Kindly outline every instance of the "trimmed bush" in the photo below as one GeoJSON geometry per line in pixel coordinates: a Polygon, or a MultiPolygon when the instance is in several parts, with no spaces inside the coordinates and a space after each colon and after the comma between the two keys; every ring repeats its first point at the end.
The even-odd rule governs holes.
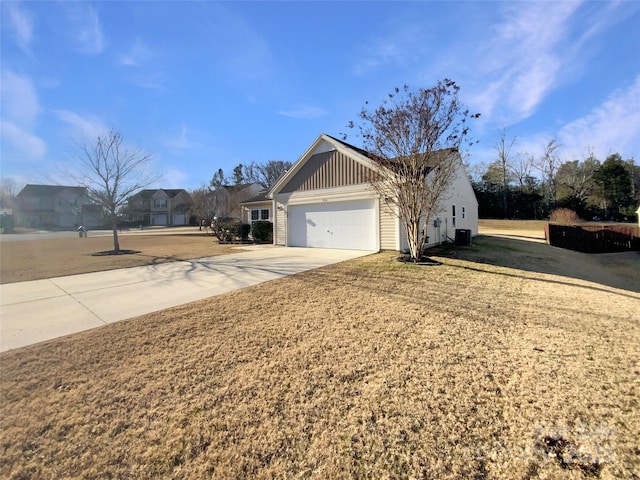
{"type": "Polygon", "coordinates": [[[566,208],[559,208],[551,212],[550,218],[550,222],[552,223],[564,225],[572,225],[578,223],[580,219],[576,212],[570,209],[566,208]]]}
{"type": "Polygon", "coordinates": [[[272,222],[268,221],[255,221],[252,225],[252,235],[255,241],[263,242],[267,242],[272,241],[273,230],[273,226],[272,222]]]}
{"type": "Polygon", "coordinates": [[[251,225],[246,223],[243,223],[239,225],[239,234],[238,236],[243,240],[247,240],[250,232],[251,232],[251,225]]]}

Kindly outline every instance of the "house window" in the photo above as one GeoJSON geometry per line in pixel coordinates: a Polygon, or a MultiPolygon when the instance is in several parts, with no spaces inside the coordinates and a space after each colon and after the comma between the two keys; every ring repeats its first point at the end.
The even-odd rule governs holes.
{"type": "Polygon", "coordinates": [[[261,209],[261,213],[260,216],[261,220],[269,220],[269,209],[261,209]]]}
{"type": "Polygon", "coordinates": [[[154,200],[154,207],[157,208],[167,208],[167,203],[168,205],[167,199],[162,199],[158,200],[154,200]]]}
{"type": "Polygon", "coordinates": [[[465,219],[466,217],[466,211],[464,205],[462,208],[462,218],[465,219]]]}
{"type": "Polygon", "coordinates": [[[251,220],[254,221],[258,220],[259,218],[259,210],[251,210],[251,220]]]}
{"type": "Polygon", "coordinates": [[[452,219],[453,227],[457,226],[456,225],[456,206],[454,205],[452,205],[452,219]]]}

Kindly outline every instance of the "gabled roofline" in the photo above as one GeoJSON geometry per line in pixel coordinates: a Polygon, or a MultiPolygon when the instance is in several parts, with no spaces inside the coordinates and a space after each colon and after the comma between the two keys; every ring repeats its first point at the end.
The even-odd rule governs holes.
{"type": "MultiPolygon", "coordinates": [[[[275,196],[303,166],[313,155],[314,150],[324,141],[330,144],[338,151],[348,156],[369,168],[375,172],[379,172],[385,168],[381,163],[375,161],[376,157],[375,154],[354,146],[323,133],[316,139],[298,159],[290,169],[283,174],[269,190],[265,197],[272,200],[275,196]]],[[[435,151],[432,153],[439,153],[447,156],[452,155],[457,155],[460,162],[462,161],[459,150],[452,147],[435,151]]]]}
{"type": "Polygon", "coordinates": [[[317,138],[298,159],[290,169],[282,175],[270,189],[266,196],[269,199],[273,199],[274,197],[302,167],[313,155],[313,153],[322,142],[326,142],[332,145],[335,149],[361,163],[376,172],[380,168],[371,159],[366,151],[350,145],[326,134],[320,134],[317,138]]]}

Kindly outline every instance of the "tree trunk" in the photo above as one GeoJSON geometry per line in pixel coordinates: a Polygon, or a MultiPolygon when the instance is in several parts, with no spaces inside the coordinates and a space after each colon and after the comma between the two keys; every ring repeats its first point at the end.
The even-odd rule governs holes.
{"type": "Polygon", "coordinates": [[[114,244],[114,252],[117,252],[116,253],[120,251],[119,241],[118,237],[117,220],[114,220],[112,223],[113,240],[114,244]]]}
{"type": "Polygon", "coordinates": [[[410,256],[411,260],[415,262],[419,260],[422,254],[420,246],[420,242],[419,221],[416,225],[416,222],[410,221],[404,226],[407,230],[407,236],[409,251],[410,256]]]}

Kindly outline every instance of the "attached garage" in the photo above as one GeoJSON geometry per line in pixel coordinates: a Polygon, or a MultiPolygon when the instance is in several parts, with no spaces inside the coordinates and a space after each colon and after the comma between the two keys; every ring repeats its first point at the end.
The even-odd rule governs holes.
{"type": "Polygon", "coordinates": [[[376,201],[372,199],[359,200],[340,202],[329,202],[301,205],[290,205],[288,211],[288,245],[292,246],[362,250],[379,250],[376,217],[376,201]]]}
{"type": "MultiPolygon", "coordinates": [[[[370,251],[389,250],[404,251],[407,247],[407,240],[392,198],[376,190],[372,185],[380,178],[381,166],[372,154],[327,135],[322,134],[278,180],[265,197],[272,202],[273,240],[275,245],[324,248],[365,250],[370,251]]],[[[477,234],[477,201],[458,152],[449,151],[450,161],[456,162],[457,173],[455,181],[449,186],[437,213],[430,220],[427,233],[433,245],[446,241],[459,228],[471,230],[472,236],[477,234]]]]}

